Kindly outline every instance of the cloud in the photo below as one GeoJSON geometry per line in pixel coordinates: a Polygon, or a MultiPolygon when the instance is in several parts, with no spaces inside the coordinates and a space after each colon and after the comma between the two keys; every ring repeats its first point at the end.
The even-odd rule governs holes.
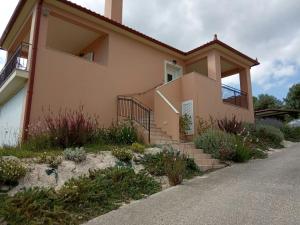
{"type": "MultiPolygon", "coordinates": [[[[253,58],[258,57],[261,65],[252,69],[252,80],[256,90],[260,90],[263,92],[276,87],[280,90],[280,85],[289,85],[292,80],[298,80],[294,77],[300,76],[300,28],[299,24],[300,18],[300,7],[299,0],[270,0],[266,1],[256,0],[200,0],[162,0],[124,0],[124,23],[129,26],[146,34],[185,51],[190,50],[211,40],[216,32],[220,40],[225,42],[253,58]]],[[[104,0],[71,0],[74,2],[102,14],[104,10],[104,0]]],[[[0,31],[4,29],[3,27],[7,22],[12,6],[16,4],[17,0],[9,0],[2,4],[0,15],[1,14],[0,31]]],[[[237,82],[232,79],[231,83],[235,84],[237,82]]]]}

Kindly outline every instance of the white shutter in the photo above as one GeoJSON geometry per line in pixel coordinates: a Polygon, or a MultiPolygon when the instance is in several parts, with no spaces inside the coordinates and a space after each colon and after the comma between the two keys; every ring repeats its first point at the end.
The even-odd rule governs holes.
{"type": "Polygon", "coordinates": [[[194,134],[194,119],[193,104],[193,100],[189,100],[182,103],[182,115],[185,115],[186,114],[190,116],[191,120],[192,124],[191,122],[190,128],[187,130],[187,134],[190,135],[194,134]]]}

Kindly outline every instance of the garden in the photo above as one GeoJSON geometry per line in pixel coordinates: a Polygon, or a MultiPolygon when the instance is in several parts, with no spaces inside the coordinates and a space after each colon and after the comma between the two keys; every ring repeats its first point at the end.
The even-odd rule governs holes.
{"type": "MultiPolygon", "coordinates": [[[[133,123],[129,121],[114,123],[109,128],[99,128],[98,118],[83,113],[83,108],[73,111],[62,111],[57,114],[49,113],[34,126],[30,127],[27,140],[15,147],[4,146],[0,151],[0,223],[4,221],[10,224],[79,224],[106,213],[132,201],[144,198],[169,187],[181,184],[185,179],[189,179],[202,174],[195,161],[171,146],[148,146],[144,144],[133,123]]],[[[197,127],[198,134],[194,140],[195,146],[203,151],[224,162],[246,162],[251,159],[266,158],[270,149],[283,148],[283,140],[294,141],[300,141],[300,128],[290,127],[279,121],[272,119],[259,120],[254,124],[243,123],[234,117],[220,120],[211,119],[207,121],[198,118],[197,127]]],[[[188,118],[184,118],[180,121],[184,138],[184,128],[189,126],[188,118]]]]}
{"type": "Polygon", "coordinates": [[[257,120],[254,124],[244,123],[237,120],[234,115],[231,119],[226,118],[219,120],[215,120],[211,118],[208,122],[198,118],[197,127],[198,134],[194,141],[195,145],[198,149],[202,149],[205,153],[210,154],[215,158],[225,162],[246,162],[252,159],[260,159],[268,157],[268,151],[274,149],[279,149],[284,147],[284,141],[296,142],[300,142],[300,127],[292,127],[276,119],[263,119],[257,120]]]}
{"type": "Polygon", "coordinates": [[[203,174],[193,160],[169,146],[165,147],[159,146],[145,146],[133,124],[129,120],[121,123],[113,123],[109,128],[99,128],[98,119],[83,113],[83,109],[73,111],[62,111],[57,115],[50,113],[35,126],[31,126],[27,140],[15,147],[4,146],[0,151],[0,222],[11,224],[80,224],[117,208],[132,201],[146,197],[169,187],[181,184],[184,179],[189,179],[203,174]]]}

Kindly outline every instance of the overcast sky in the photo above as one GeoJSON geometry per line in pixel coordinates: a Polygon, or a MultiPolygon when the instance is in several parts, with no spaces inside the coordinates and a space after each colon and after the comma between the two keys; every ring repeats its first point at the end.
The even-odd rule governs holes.
{"type": "MultiPolygon", "coordinates": [[[[212,40],[214,33],[218,34],[219,39],[253,58],[257,57],[262,65],[252,68],[252,76],[254,96],[263,93],[267,93],[272,94],[281,99],[286,96],[288,89],[293,83],[300,82],[300,0],[201,0],[124,0],[124,24],[168,44],[185,51],[190,50],[212,40]]],[[[18,0],[10,0],[1,2],[0,13],[0,33],[2,33],[14,9],[17,4],[18,0]]],[[[101,14],[103,14],[104,8],[104,0],[71,0],[74,2],[101,14]]],[[[5,61],[5,52],[0,52],[0,69],[5,61]]],[[[235,86],[235,80],[228,80],[227,83],[235,86]]]]}

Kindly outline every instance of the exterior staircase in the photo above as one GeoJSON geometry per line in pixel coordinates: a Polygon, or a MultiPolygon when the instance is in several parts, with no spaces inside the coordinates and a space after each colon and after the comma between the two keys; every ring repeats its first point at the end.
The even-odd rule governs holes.
{"type": "Polygon", "coordinates": [[[194,143],[191,142],[187,143],[180,143],[177,141],[172,140],[172,138],[159,128],[156,125],[154,120],[153,113],[151,113],[150,124],[150,134],[151,144],[156,144],[166,146],[170,146],[177,150],[178,150],[189,157],[194,159],[196,163],[203,172],[216,169],[222,168],[226,165],[219,163],[221,162],[217,159],[213,159],[210,154],[208,154],[204,153],[202,149],[196,149],[194,143]]]}
{"type": "Polygon", "coordinates": [[[213,159],[209,154],[205,154],[201,149],[196,149],[193,143],[183,143],[176,141],[172,140],[172,137],[170,136],[156,125],[155,123],[153,111],[151,109],[144,105],[136,99],[132,97],[124,96],[118,96],[118,118],[129,118],[138,124],[144,131],[145,137],[150,137],[150,143],[160,145],[167,146],[171,146],[175,149],[194,159],[196,163],[202,171],[206,171],[221,168],[225,166],[216,159],[213,159]]]}

